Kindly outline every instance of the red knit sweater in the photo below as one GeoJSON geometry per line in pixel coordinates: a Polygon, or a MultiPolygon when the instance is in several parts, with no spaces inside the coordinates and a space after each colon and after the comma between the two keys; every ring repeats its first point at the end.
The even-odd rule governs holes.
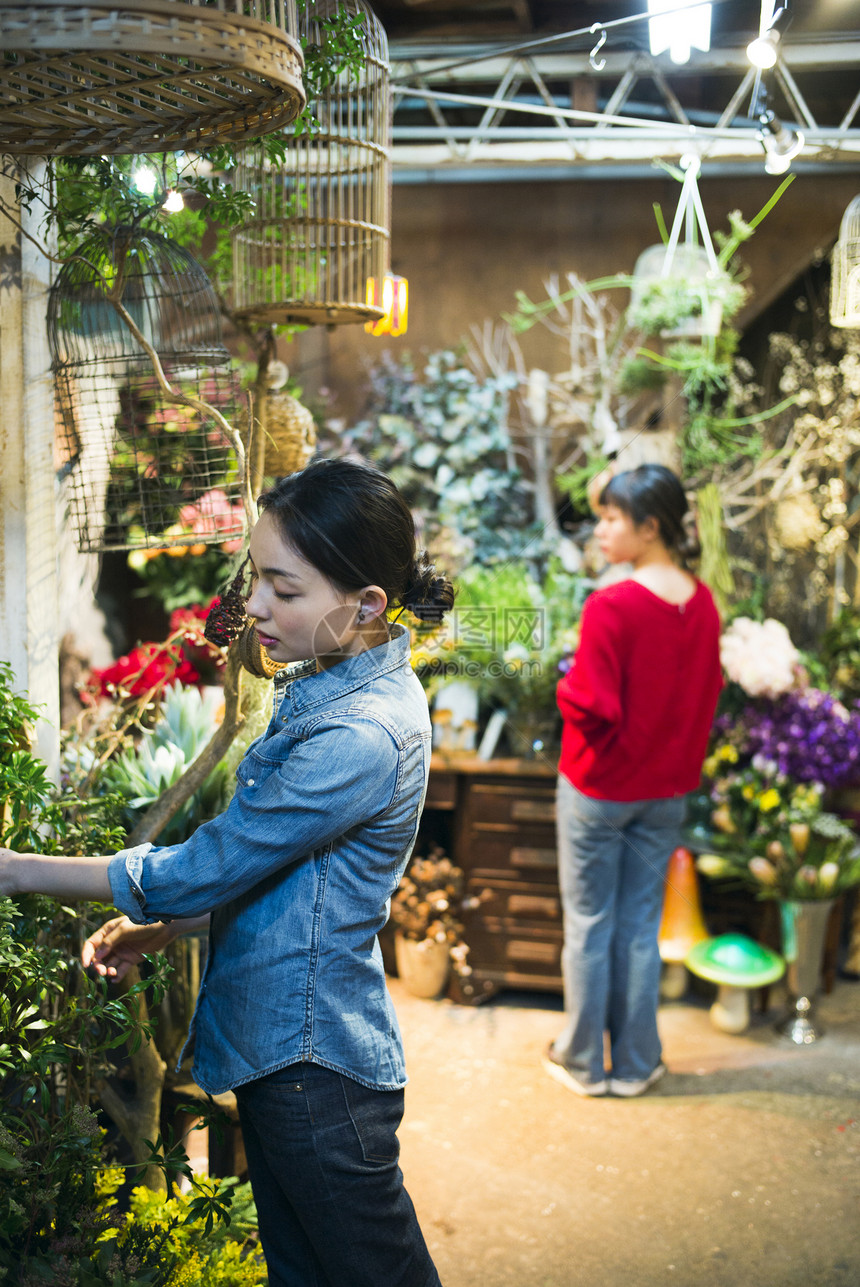
{"type": "Polygon", "coordinates": [[[586,600],[581,623],[581,638],[572,667],[558,684],[558,704],[564,720],[559,771],[587,796],[617,801],[663,798],[685,793],[697,787],[722,679],[719,656],[720,618],[709,590],[700,581],[692,598],[684,605],[671,605],[634,580],[625,580],[596,591],[586,600]]]}

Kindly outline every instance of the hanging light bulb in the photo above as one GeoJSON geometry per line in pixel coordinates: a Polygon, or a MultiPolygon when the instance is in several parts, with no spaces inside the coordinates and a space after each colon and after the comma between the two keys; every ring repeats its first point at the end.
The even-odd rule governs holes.
{"type": "Polygon", "coordinates": [[[649,37],[652,56],[668,50],[674,63],[681,64],[688,62],[692,46],[706,53],[710,48],[711,20],[711,3],[702,4],[695,0],[682,0],[683,8],[679,8],[678,0],[648,0],[648,12],[654,16],[649,19],[649,37]]]}
{"type": "Polygon", "coordinates": [[[770,31],[756,38],[747,47],[747,55],[753,66],[763,70],[774,68],[778,58],[778,50],[779,34],[770,31]]]}
{"type": "Polygon", "coordinates": [[[366,288],[366,303],[370,307],[383,309],[383,316],[377,321],[370,321],[365,324],[365,331],[376,336],[388,334],[395,337],[406,332],[408,317],[408,283],[406,278],[386,273],[381,282],[373,277],[368,277],[366,288]]]}
{"type": "Polygon", "coordinates": [[[777,175],[787,172],[793,159],[799,154],[805,143],[805,137],[800,130],[786,127],[771,109],[767,109],[759,118],[763,128],[759,135],[766,153],[765,169],[768,174],[777,175]]]}
{"type": "Polygon", "coordinates": [[[769,70],[775,66],[779,56],[779,47],[782,33],[792,20],[787,4],[777,9],[769,21],[765,21],[764,12],[761,32],[747,47],[747,55],[752,65],[762,70],[769,70]]]}

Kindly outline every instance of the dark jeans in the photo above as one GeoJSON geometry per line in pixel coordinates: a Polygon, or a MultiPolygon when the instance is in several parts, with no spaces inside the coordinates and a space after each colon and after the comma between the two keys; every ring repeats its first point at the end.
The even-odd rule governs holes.
{"type": "Polygon", "coordinates": [[[398,1166],[399,1144],[396,1134],[403,1112],[403,1091],[375,1091],[324,1067],[308,1063],[292,1065],[236,1090],[243,1136],[271,1287],[440,1287],[440,1280],[431,1259],[398,1166]]]}

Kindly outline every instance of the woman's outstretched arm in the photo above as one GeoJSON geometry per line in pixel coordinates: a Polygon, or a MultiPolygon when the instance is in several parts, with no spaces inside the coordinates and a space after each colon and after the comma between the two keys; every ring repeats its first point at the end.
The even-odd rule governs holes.
{"type": "Polygon", "coordinates": [[[14,897],[19,894],[38,893],[68,901],[97,901],[111,903],[113,897],[108,875],[110,856],[88,857],[70,857],[21,853],[0,847],[0,895],[14,897]]]}

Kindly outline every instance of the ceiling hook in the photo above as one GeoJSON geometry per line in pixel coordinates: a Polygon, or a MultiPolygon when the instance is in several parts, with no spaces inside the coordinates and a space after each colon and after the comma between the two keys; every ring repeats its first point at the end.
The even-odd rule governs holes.
{"type": "Polygon", "coordinates": [[[591,35],[600,32],[599,38],[589,54],[589,61],[591,66],[594,71],[598,72],[602,71],[606,64],[606,58],[597,59],[597,55],[607,39],[607,33],[603,26],[599,23],[594,23],[590,29],[591,35]]]}

